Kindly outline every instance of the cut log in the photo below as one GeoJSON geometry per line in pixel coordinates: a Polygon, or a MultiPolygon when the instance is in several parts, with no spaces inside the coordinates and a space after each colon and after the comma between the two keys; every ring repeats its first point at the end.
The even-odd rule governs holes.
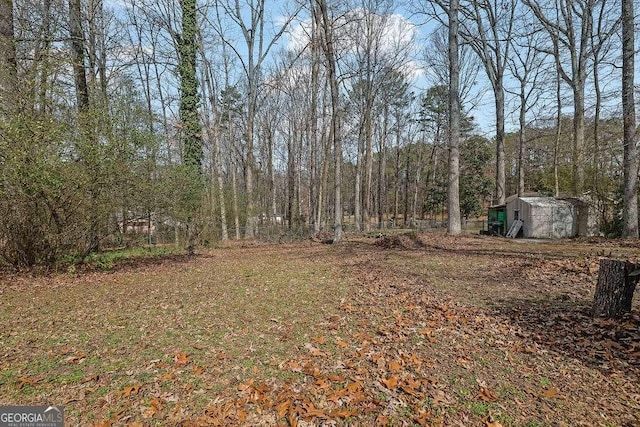
{"type": "Polygon", "coordinates": [[[608,259],[602,259],[600,263],[598,280],[595,293],[592,313],[594,317],[620,318],[622,315],[631,311],[633,295],[639,278],[638,272],[640,266],[627,261],[608,259]]]}

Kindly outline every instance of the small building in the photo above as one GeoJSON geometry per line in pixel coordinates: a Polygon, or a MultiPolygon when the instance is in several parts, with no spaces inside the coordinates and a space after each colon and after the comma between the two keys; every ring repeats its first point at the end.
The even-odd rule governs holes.
{"type": "Polygon", "coordinates": [[[489,207],[488,212],[488,221],[487,234],[492,235],[499,235],[503,236],[507,233],[506,224],[506,205],[505,204],[501,205],[496,205],[489,207]]]}
{"type": "Polygon", "coordinates": [[[517,235],[527,238],[567,238],[579,236],[588,236],[594,234],[592,222],[589,218],[591,211],[588,203],[576,198],[559,198],[540,196],[519,197],[513,196],[506,200],[506,220],[507,230],[518,220],[522,221],[521,230],[517,235]]]}

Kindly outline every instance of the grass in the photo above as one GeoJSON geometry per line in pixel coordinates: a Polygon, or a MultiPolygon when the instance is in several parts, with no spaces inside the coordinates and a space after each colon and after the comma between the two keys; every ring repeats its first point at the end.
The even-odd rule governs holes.
{"type": "MultiPolygon", "coordinates": [[[[333,393],[361,381],[363,386],[354,393],[377,408],[341,422],[368,425],[381,413],[398,426],[411,422],[423,411],[446,423],[465,422],[480,426],[490,415],[505,425],[546,425],[581,420],[592,425],[611,421],[617,425],[629,421],[635,406],[619,406],[616,402],[632,398],[638,380],[633,368],[605,375],[591,359],[565,356],[558,348],[536,342],[528,324],[501,315],[511,306],[496,306],[496,301],[524,300],[532,304],[543,304],[567,293],[577,301],[586,301],[590,291],[583,276],[572,282],[564,268],[581,269],[598,245],[575,242],[526,245],[501,239],[453,238],[423,235],[424,247],[411,250],[388,250],[374,246],[370,238],[354,239],[339,247],[308,243],[213,249],[193,259],[175,259],[170,262],[138,264],[120,268],[123,262],[174,253],[142,250],[108,252],[87,260],[98,269],[34,277],[25,275],[0,278],[0,347],[12,350],[0,362],[0,404],[64,404],[68,425],[88,425],[109,419],[153,425],[177,424],[216,412],[245,398],[249,418],[224,421],[228,423],[273,425],[277,421],[258,405],[276,405],[291,397],[285,390],[294,390],[299,401],[306,395],[318,406],[333,393]],[[379,381],[392,375],[421,381],[414,401],[399,388],[384,388],[379,381]],[[479,399],[480,381],[496,394],[494,403],[479,399]],[[544,390],[557,386],[560,396],[543,397],[544,390]],[[578,254],[569,266],[564,260],[571,253],[578,254]],[[512,257],[496,256],[494,251],[518,254],[512,257]],[[398,362],[392,373],[385,372],[391,361],[398,362]],[[158,407],[149,411],[155,398],[158,407]],[[313,348],[323,355],[309,354],[313,348]],[[325,388],[313,388],[324,381],[325,388]],[[607,414],[603,420],[595,412],[607,414]]],[[[631,255],[632,250],[625,246],[619,250],[631,255]]],[[[349,400],[342,407],[354,408],[349,400]]]]}
{"type": "MultiPolygon", "coordinates": [[[[98,253],[91,254],[81,262],[92,265],[101,270],[112,270],[118,262],[128,261],[140,259],[159,258],[171,255],[181,255],[185,253],[182,249],[171,246],[146,246],[142,247],[109,250],[98,253]]],[[[70,266],[72,273],[76,271],[70,266]]]]}
{"type": "MultiPolygon", "coordinates": [[[[41,277],[16,285],[2,283],[3,298],[0,319],[0,345],[12,348],[13,360],[0,370],[0,403],[18,402],[35,403],[41,392],[55,396],[61,385],[74,385],[81,390],[83,378],[93,374],[105,378],[98,380],[96,389],[103,395],[116,395],[132,381],[172,393],[188,385],[198,389],[205,380],[209,389],[223,390],[239,379],[260,373],[266,377],[280,376],[287,378],[276,363],[310,339],[311,331],[333,312],[346,292],[347,281],[330,262],[315,260],[312,253],[301,253],[294,247],[283,251],[227,249],[223,257],[215,251],[195,261],[167,266],[146,266],[134,271],[116,272],[106,275],[97,272],[69,277],[56,277],[57,286],[50,286],[49,278],[41,277]],[[174,360],[177,353],[187,353],[189,369],[179,369],[174,360]],[[16,386],[18,376],[38,378],[36,385],[16,386]],[[193,374],[192,365],[203,369],[199,375],[193,374]],[[159,368],[152,362],[159,359],[163,365],[159,368]],[[165,377],[153,386],[155,377],[165,377]],[[73,357],[83,357],[79,363],[73,357]]],[[[100,267],[136,256],[156,256],[161,253],[143,250],[100,254],[87,261],[100,267]]],[[[81,415],[92,418],[110,415],[96,408],[95,412],[81,415]]],[[[71,419],[72,423],[88,419],[71,419]]]]}

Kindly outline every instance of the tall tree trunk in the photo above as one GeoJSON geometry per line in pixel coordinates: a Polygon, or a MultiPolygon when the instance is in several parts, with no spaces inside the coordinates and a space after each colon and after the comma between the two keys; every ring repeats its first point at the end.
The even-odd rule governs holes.
{"type": "Polygon", "coordinates": [[[191,254],[195,249],[196,240],[195,219],[196,213],[200,202],[203,152],[202,129],[200,121],[198,83],[196,64],[196,59],[198,48],[196,38],[198,31],[196,13],[196,0],[180,0],[182,16],[182,34],[178,37],[180,88],[180,99],[179,112],[181,124],[181,139],[184,150],[184,163],[187,168],[189,179],[193,181],[187,184],[192,187],[190,192],[192,199],[188,201],[189,205],[189,210],[187,222],[187,249],[191,254]]]}
{"type": "Polygon", "coordinates": [[[415,222],[417,218],[417,213],[418,197],[423,166],[424,149],[424,145],[420,144],[418,148],[418,159],[415,177],[414,182],[414,189],[412,205],[412,222],[415,222]]]}
{"type": "Polygon", "coordinates": [[[289,229],[293,229],[295,225],[295,217],[294,213],[295,201],[295,157],[294,148],[295,140],[297,137],[297,131],[294,124],[290,124],[289,135],[287,142],[287,196],[287,216],[289,229]]]}
{"type": "Polygon", "coordinates": [[[459,146],[460,124],[459,76],[459,62],[458,19],[459,0],[451,0],[449,5],[448,14],[449,19],[448,38],[449,76],[450,80],[449,91],[449,154],[448,187],[447,193],[448,199],[448,233],[452,235],[457,235],[461,233],[460,205],[459,200],[459,146]]]}
{"type": "Polygon", "coordinates": [[[354,196],[354,217],[355,227],[358,232],[362,230],[362,187],[362,180],[363,158],[365,141],[364,143],[364,120],[361,119],[360,127],[358,137],[358,145],[356,157],[356,163],[354,185],[355,183],[354,196]]]}
{"type": "MultiPolygon", "coordinates": [[[[256,112],[256,104],[255,99],[257,95],[257,89],[254,88],[253,77],[249,83],[249,89],[248,98],[251,100],[248,104],[248,112],[246,124],[246,133],[245,137],[247,148],[245,178],[246,216],[245,231],[245,238],[251,238],[255,236],[256,217],[254,197],[254,162],[253,145],[254,123],[256,112]]],[[[250,60],[250,67],[253,66],[250,60]]]]}
{"type": "MultiPolygon", "coordinates": [[[[12,0],[0,0],[0,105],[5,106],[0,109],[7,109],[9,114],[14,109],[18,95],[16,49],[14,31],[13,4],[12,0]]],[[[0,114],[5,112],[0,110],[0,114]]]]}
{"type": "Polygon", "coordinates": [[[384,111],[382,135],[380,137],[380,142],[378,148],[379,155],[378,170],[378,218],[379,228],[382,229],[386,228],[385,222],[387,211],[387,181],[386,172],[387,150],[388,123],[389,121],[389,106],[386,104],[384,111]]]}
{"type": "Polygon", "coordinates": [[[82,26],[82,13],[80,0],[69,0],[69,16],[72,57],[77,106],[79,119],[79,126],[82,140],[80,148],[81,155],[89,178],[90,212],[89,233],[87,237],[87,253],[99,252],[99,240],[98,229],[99,225],[98,202],[99,184],[97,178],[99,163],[97,157],[94,131],[92,127],[90,117],[90,101],[85,66],[84,37],[82,26]]]}
{"type": "Polygon", "coordinates": [[[401,115],[399,106],[397,107],[396,116],[396,139],[395,162],[395,174],[394,197],[394,205],[393,226],[397,227],[397,223],[399,212],[399,205],[400,183],[400,152],[401,132],[400,121],[401,115]]]}
{"type": "Polygon", "coordinates": [[[505,153],[505,141],[504,92],[502,79],[501,75],[495,84],[494,93],[496,113],[496,200],[498,205],[505,204],[506,192],[505,153]]]}
{"type": "Polygon", "coordinates": [[[525,190],[525,163],[526,141],[526,102],[525,87],[526,81],[520,81],[520,89],[519,126],[518,137],[519,143],[518,150],[519,148],[518,157],[518,172],[517,195],[522,196],[525,190]]]}
{"type": "Polygon", "coordinates": [[[238,194],[237,185],[237,167],[233,158],[230,163],[230,167],[232,172],[232,202],[233,206],[234,218],[235,240],[241,240],[241,234],[239,214],[238,194]]]}
{"type": "Polygon", "coordinates": [[[574,136],[573,152],[572,156],[573,176],[573,185],[574,195],[578,196],[582,195],[584,190],[585,168],[584,160],[585,156],[584,152],[585,124],[584,95],[584,84],[575,84],[573,88],[574,110],[573,128],[574,136]]]}
{"type": "Polygon", "coordinates": [[[598,66],[599,61],[596,57],[593,69],[594,88],[596,99],[595,99],[594,124],[594,132],[593,141],[594,143],[592,153],[592,176],[590,182],[591,183],[590,187],[597,198],[600,194],[599,176],[600,164],[600,141],[599,141],[601,109],[602,105],[602,91],[600,86],[598,66]]]}
{"type": "Polygon", "coordinates": [[[556,130],[554,142],[553,161],[554,187],[554,196],[559,197],[559,151],[562,128],[562,108],[561,85],[561,81],[559,69],[559,59],[556,57],[556,67],[558,70],[558,74],[556,82],[556,105],[557,109],[556,118],[556,130]]]}
{"type": "Polygon", "coordinates": [[[318,192],[318,206],[316,222],[317,226],[317,232],[320,232],[323,224],[323,217],[326,218],[325,211],[325,205],[328,198],[326,195],[328,187],[329,172],[331,148],[331,142],[323,132],[321,140],[322,154],[322,162],[318,192]]]}
{"type": "Polygon", "coordinates": [[[273,158],[274,156],[274,136],[271,130],[268,130],[267,141],[268,157],[267,161],[268,173],[269,201],[269,211],[271,220],[275,225],[277,222],[276,216],[277,212],[276,191],[275,181],[274,164],[273,158]]]}
{"type": "Polygon", "coordinates": [[[403,223],[404,221],[403,227],[406,229],[409,218],[409,188],[411,180],[410,170],[411,164],[410,160],[411,160],[412,145],[410,143],[407,147],[405,155],[405,166],[404,189],[404,202],[403,223]]]}
{"type": "Polygon", "coordinates": [[[80,0],[69,0],[70,27],[70,32],[74,78],[76,91],[77,107],[80,112],[86,113],[89,108],[89,96],[85,66],[84,37],[82,26],[82,13],[80,0]]]}
{"type": "Polygon", "coordinates": [[[320,233],[320,224],[318,212],[321,210],[320,202],[322,198],[318,187],[320,182],[318,170],[318,152],[323,150],[319,145],[318,130],[318,103],[320,87],[319,80],[319,70],[320,62],[319,58],[318,11],[314,1],[315,0],[311,0],[310,5],[312,11],[311,30],[311,81],[309,129],[309,144],[310,148],[309,169],[309,201],[311,208],[309,213],[310,219],[313,225],[314,234],[320,233]]]}
{"type": "Polygon", "coordinates": [[[334,153],[334,232],[333,243],[338,243],[342,240],[343,234],[342,213],[342,195],[341,191],[342,183],[342,168],[343,156],[342,139],[340,125],[340,104],[338,80],[336,66],[336,55],[334,49],[333,23],[329,21],[328,9],[326,0],[316,0],[322,15],[323,39],[323,48],[327,64],[327,77],[330,86],[331,100],[331,121],[329,139],[333,143],[334,153]]]}
{"type": "MultiPolygon", "coordinates": [[[[42,8],[43,10],[43,19],[40,40],[36,45],[34,54],[39,72],[38,77],[33,79],[37,82],[34,90],[38,91],[35,105],[37,105],[40,113],[46,113],[48,102],[47,97],[47,93],[49,86],[49,68],[51,41],[51,0],[44,0],[42,8]]],[[[0,11],[0,17],[4,12],[0,11]]]]}
{"type": "Polygon", "coordinates": [[[364,120],[365,124],[365,182],[363,200],[363,214],[364,230],[368,232],[370,230],[371,214],[373,164],[372,137],[372,111],[373,107],[372,102],[372,90],[370,87],[367,91],[367,98],[365,110],[365,116],[364,120]]]}
{"type": "MultiPolygon", "coordinates": [[[[220,146],[220,116],[217,111],[218,107],[215,90],[212,81],[212,72],[209,60],[203,59],[204,69],[204,81],[207,88],[210,107],[213,118],[213,122],[207,126],[210,142],[212,144],[210,157],[211,165],[211,186],[213,194],[213,189],[217,184],[218,206],[220,211],[221,231],[221,240],[226,241],[229,239],[228,234],[228,228],[226,214],[226,210],[223,179],[222,174],[222,166],[220,146]]],[[[214,212],[213,200],[212,196],[212,212],[214,212]]],[[[203,51],[203,58],[205,58],[203,51]]]]}
{"type": "Polygon", "coordinates": [[[638,221],[638,161],[635,135],[636,131],[634,94],[634,57],[635,53],[634,46],[634,23],[635,17],[633,0],[622,0],[622,24],[623,58],[622,81],[623,127],[624,163],[624,193],[623,216],[623,237],[639,238],[638,221]]]}

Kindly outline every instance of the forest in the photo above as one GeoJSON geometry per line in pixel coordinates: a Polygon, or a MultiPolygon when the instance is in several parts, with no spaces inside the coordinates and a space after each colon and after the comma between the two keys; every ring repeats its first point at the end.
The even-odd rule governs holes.
{"type": "Polygon", "coordinates": [[[20,267],[52,263],[61,259],[82,259],[105,248],[167,242],[190,250],[222,241],[271,235],[328,236],[339,243],[343,232],[414,226],[421,221],[444,225],[452,236],[461,232],[461,222],[485,215],[486,206],[504,203],[506,196],[530,193],[581,197],[597,209],[602,235],[638,237],[635,95],[635,23],[633,0],[534,0],[426,1],[402,4],[393,0],[327,0],[268,2],[261,0],[122,0],[1,0],[0,13],[0,263],[20,267]]]}

